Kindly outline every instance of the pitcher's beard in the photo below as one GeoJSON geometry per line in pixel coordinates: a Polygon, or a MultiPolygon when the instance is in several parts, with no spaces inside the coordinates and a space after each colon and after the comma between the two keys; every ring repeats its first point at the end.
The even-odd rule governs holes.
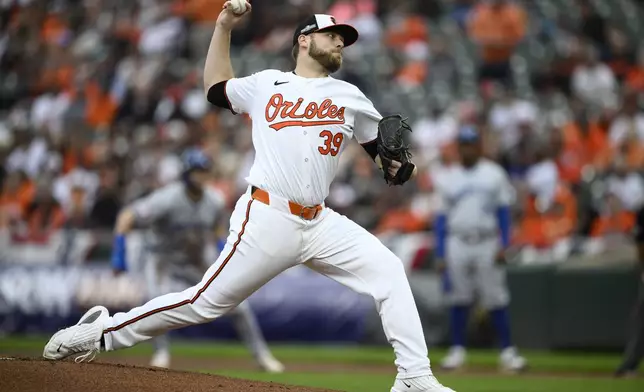
{"type": "Polygon", "coordinates": [[[329,51],[325,51],[318,49],[313,39],[309,48],[309,56],[314,59],[330,74],[337,72],[340,68],[342,64],[342,56],[335,56],[333,52],[329,51]]]}

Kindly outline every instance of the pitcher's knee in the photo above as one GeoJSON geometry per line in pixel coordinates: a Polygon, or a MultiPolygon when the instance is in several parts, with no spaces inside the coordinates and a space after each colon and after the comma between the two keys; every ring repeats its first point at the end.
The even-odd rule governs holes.
{"type": "Polygon", "coordinates": [[[202,323],[212,321],[222,316],[227,313],[237,305],[229,302],[219,301],[215,302],[210,300],[199,298],[193,303],[188,304],[192,313],[199,318],[199,323],[202,323]]]}
{"type": "Polygon", "coordinates": [[[411,290],[405,269],[400,259],[396,256],[392,254],[390,256],[381,258],[378,270],[378,276],[375,282],[374,293],[375,300],[380,300],[388,298],[395,295],[405,293],[405,295],[410,294],[411,290]]]}

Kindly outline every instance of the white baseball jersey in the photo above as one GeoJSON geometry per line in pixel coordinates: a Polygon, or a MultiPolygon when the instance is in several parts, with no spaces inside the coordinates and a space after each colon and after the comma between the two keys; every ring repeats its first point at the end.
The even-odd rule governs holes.
{"type": "Polygon", "coordinates": [[[433,176],[439,199],[439,213],[444,213],[447,217],[447,227],[448,233],[465,233],[475,230],[485,231],[498,230],[498,225],[496,213],[498,207],[508,206],[514,202],[514,191],[503,168],[494,162],[486,159],[482,159],[473,167],[468,169],[458,165],[451,165],[433,176]]]}
{"type": "Polygon", "coordinates": [[[322,204],[328,195],[330,185],[335,176],[341,153],[352,137],[362,144],[375,140],[377,133],[377,124],[382,117],[372,104],[357,87],[329,76],[324,78],[303,78],[294,73],[274,70],[266,70],[247,77],[231,79],[226,84],[226,94],[234,113],[248,113],[253,120],[252,137],[256,152],[254,163],[247,178],[249,183],[290,200],[305,205],[322,204]]]}

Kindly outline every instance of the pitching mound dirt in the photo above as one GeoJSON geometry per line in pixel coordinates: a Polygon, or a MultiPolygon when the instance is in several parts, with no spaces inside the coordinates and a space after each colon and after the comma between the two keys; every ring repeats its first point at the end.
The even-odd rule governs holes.
{"type": "Polygon", "coordinates": [[[175,371],[115,364],[97,363],[83,363],[77,364],[72,361],[59,361],[55,362],[37,359],[21,358],[1,358],[0,363],[0,391],[5,392],[110,392],[142,392],[146,391],[183,392],[217,391],[232,392],[282,392],[287,391],[310,392],[322,392],[325,390],[244,380],[191,372],[175,371]]]}

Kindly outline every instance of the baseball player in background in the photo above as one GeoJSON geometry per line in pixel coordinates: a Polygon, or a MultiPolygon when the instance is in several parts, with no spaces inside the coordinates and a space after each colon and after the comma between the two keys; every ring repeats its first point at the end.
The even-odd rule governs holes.
{"type": "Polygon", "coordinates": [[[416,167],[406,156],[395,161],[385,154],[390,138],[379,137],[391,127],[400,129],[404,122],[391,115],[383,118],[357,87],[329,76],[342,66],[342,50],[358,40],[358,32],[351,26],[337,23],[331,15],[313,14],[296,27],[293,37],[293,55],[297,64],[293,71],[266,70],[236,79],[230,59],[231,30],[251,7],[248,2],[226,1],[216,23],[204,69],[205,94],[209,102],[237,114],[246,113],[252,118],[252,140],[256,152],[254,162],[247,178],[248,189],[238,200],[230,219],[230,231],[223,251],[198,284],[181,292],[163,295],[127,312],[110,315],[105,307],[99,306],[89,310],[76,325],[57,332],[46,345],[43,354],[47,359],[61,359],[78,353],[77,362],[93,358],[99,351],[111,351],[133,346],[173,329],[211,321],[225,314],[278,274],[296,265],[304,265],[356,291],[373,297],[389,342],[393,346],[398,373],[391,392],[454,392],[439,383],[432,372],[419,314],[401,261],[372,234],[354,222],[324,205],[344,148],[354,137],[382,170],[387,182],[401,185],[416,175],[416,167]]]}
{"type": "MultiPolygon", "coordinates": [[[[205,186],[212,165],[210,159],[198,149],[192,147],[182,154],[183,172],[180,180],[167,185],[138,200],[119,214],[115,230],[116,238],[112,261],[113,270],[118,273],[126,271],[126,235],[134,228],[149,227],[145,241],[145,276],[148,292],[151,298],[178,290],[183,290],[199,282],[205,272],[217,256],[216,233],[224,205],[223,198],[214,189],[205,186]]],[[[239,335],[248,346],[260,367],[269,372],[283,372],[284,366],[276,360],[270,351],[248,303],[244,301],[234,308],[229,313],[239,335]]],[[[170,364],[169,337],[165,334],[154,338],[155,351],[151,361],[152,366],[167,368],[170,364]]]]}
{"type": "Polygon", "coordinates": [[[504,267],[504,252],[510,243],[510,209],[514,196],[513,188],[503,169],[496,163],[481,157],[481,137],[472,127],[463,127],[457,136],[460,159],[460,163],[449,167],[435,177],[435,185],[441,205],[435,219],[435,226],[437,267],[443,272],[446,297],[450,305],[450,319],[452,346],[442,362],[442,367],[450,370],[459,368],[466,363],[465,337],[469,310],[475,298],[480,299],[480,305],[488,309],[501,344],[500,366],[506,371],[520,371],[526,366],[526,362],[512,345],[507,307],[509,298],[504,267]]]}
{"type": "Polygon", "coordinates": [[[636,303],[633,309],[631,332],[625,349],[623,361],[615,372],[615,377],[626,377],[635,375],[644,356],[644,204],[640,203],[636,216],[635,239],[640,270],[639,292],[637,298],[636,303]]]}

